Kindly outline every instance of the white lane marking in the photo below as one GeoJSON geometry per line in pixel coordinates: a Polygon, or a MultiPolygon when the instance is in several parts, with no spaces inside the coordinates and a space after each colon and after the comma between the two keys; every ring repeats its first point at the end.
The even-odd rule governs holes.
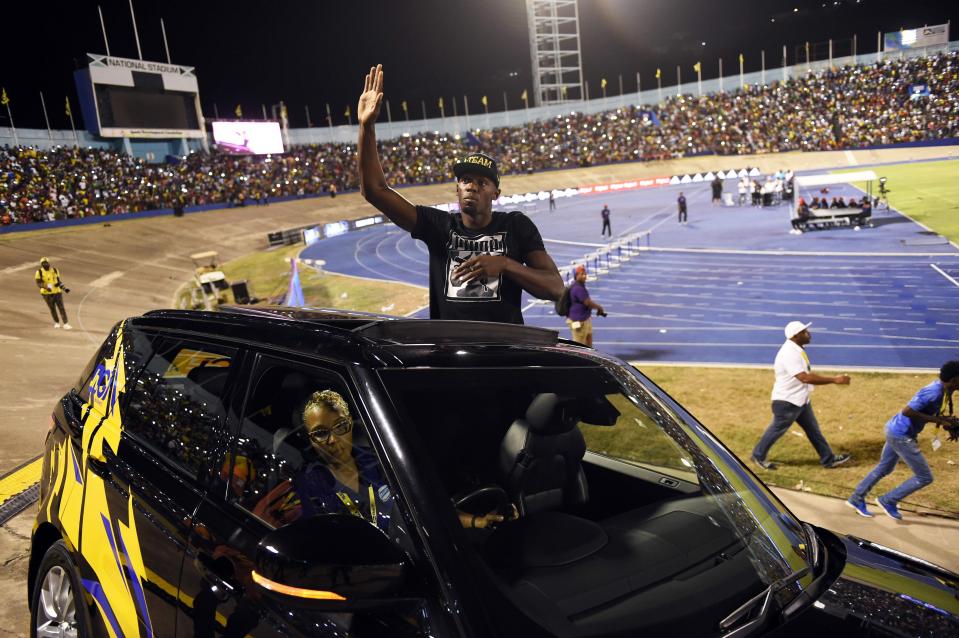
{"type": "Polygon", "coordinates": [[[93,288],[107,288],[111,283],[125,274],[123,271],[113,271],[94,280],[89,284],[93,288]]]}
{"type": "Polygon", "coordinates": [[[856,166],[858,165],[858,161],[856,159],[854,155],[849,149],[843,152],[845,156],[849,165],[856,166]]]}
{"type": "MultiPolygon", "coordinates": [[[[736,331],[742,330],[753,331],[770,331],[779,332],[780,328],[761,325],[678,318],[673,321],[694,325],[690,326],[679,326],[668,324],[657,326],[614,326],[604,327],[603,330],[635,330],[639,331],[666,328],[672,331],[689,330],[704,330],[703,326],[708,326],[709,331],[727,330],[736,331]]],[[[959,340],[954,339],[878,334],[870,332],[860,336],[872,336],[887,340],[896,340],[938,342],[949,344],[959,343],[959,340]]],[[[636,318],[656,321],[662,319],[658,315],[615,312],[615,318],[636,318]]],[[[849,336],[842,331],[830,330],[820,328],[816,334],[825,334],[849,336]]],[[[888,327],[879,326],[879,331],[890,331],[901,330],[900,326],[888,327]]]]}
{"type": "Polygon", "coordinates": [[[0,334],[0,341],[13,341],[20,340],[20,338],[18,337],[7,335],[0,334]]]}
{"type": "Polygon", "coordinates": [[[934,264],[930,264],[931,267],[948,280],[959,288],[959,282],[955,279],[943,271],[937,266],[934,264]]]}
{"type": "MultiPolygon", "coordinates": [[[[645,346],[649,347],[656,346],[683,347],[701,348],[705,347],[718,348],[732,347],[737,348],[778,348],[783,344],[780,342],[763,344],[758,343],[708,342],[668,342],[646,341],[637,342],[633,341],[594,341],[594,345],[625,346],[645,346]]],[[[860,345],[840,344],[817,344],[815,349],[870,349],[874,348],[883,349],[902,349],[902,345],[889,345],[867,344],[860,345]]],[[[954,347],[944,345],[940,346],[932,345],[910,345],[909,349],[939,350],[954,347]]]]}
{"type": "MultiPolygon", "coordinates": [[[[641,369],[641,366],[660,367],[693,367],[726,368],[771,369],[770,364],[732,363],[700,362],[671,362],[656,360],[630,360],[629,364],[641,369]]],[[[817,365],[817,370],[837,370],[871,372],[904,373],[937,373],[939,368],[904,368],[873,366],[849,366],[817,365]]]]}
{"type": "Polygon", "coordinates": [[[26,262],[16,266],[7,267],[0,271],[0,274],[10,274],[34,267],[39,269],[39,261],[32,261],[30,262],[26,262]]]}
{"type": "MultiPolygon", "coordinates": [[[[386,236],[376,242],[374,249],[374,253],[377,259],[384,264],[393,268],[407,272],[421,277],[423,272],[422,268],[413,269],[399,264],[386,257],[381,253],[381,249],[385,243],[389,242],[393,238],[386,236]]],[[[397,241],[402,241],[402,237],[398,237],[397,241]]],[[[395,249],[396,242],[394,241],[392,245],[395,249]]]]}
{"type": "Polygon", "coordinates": [[[571,245],[577,246],[598,247],[602,247],[608,244],[600,243],[579,242],[564,240],[553,239],[547,238],[543,238],[543,241],[553,243],[571,245]]]}
{"type": "Polygon", "coordinates": [[[921,258],[936,257],[956,257],[958,253],[903,253],[891,252],[887,253],[865,252],[847,252],[825,251],[816,252],[808,251],[776,250],[753,250],[719,249],[681,248],[647,247],[640,247],[641,251],[672,253],[726,254],[735,255],[767,255],[816,257],[822,256],[849,257],[853,256],[870,257],[917,257],[921,258]]]}

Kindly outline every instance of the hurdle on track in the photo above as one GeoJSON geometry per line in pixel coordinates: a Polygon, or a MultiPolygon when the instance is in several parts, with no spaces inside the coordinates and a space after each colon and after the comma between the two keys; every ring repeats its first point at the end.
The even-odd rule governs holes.
{"type": "Polygon", "coordinates": [[[567,283],[573,281],[575,269],[578,265],[586,265],[590,272],[591,278],[595,281],[601,276],[608,275],[612,269],[617,268],[650,247],[650,241],[651,231],[643,231],[626,235],[592,252],[585,254],[581,257],[570,261],[570,265],[560,269],[560,274],[567,283]]]}

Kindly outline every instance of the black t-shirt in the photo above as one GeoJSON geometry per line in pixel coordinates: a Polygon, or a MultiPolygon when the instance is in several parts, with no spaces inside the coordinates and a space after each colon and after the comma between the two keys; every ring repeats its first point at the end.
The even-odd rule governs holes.
{"type": "Polygon", "coordinates": [[[523,264],[530,252],[545,249],[540,233],[533,222],[520,211],[508,212],[493,211],[490,223],[484,229],[474,230],[464,227],[461,213],[450,213],[426,206],[417,206],[417,223],[411,234],[413,238],[422,240],[429,249],[430,317],[434,319],[470,320],[523,324],[520,304],[522,289],[516,282],[502,274],[496,279],[475,280],[462,284],[451,277],[452,270],[461,263],[475,255],[504,255],[523,264]]]}

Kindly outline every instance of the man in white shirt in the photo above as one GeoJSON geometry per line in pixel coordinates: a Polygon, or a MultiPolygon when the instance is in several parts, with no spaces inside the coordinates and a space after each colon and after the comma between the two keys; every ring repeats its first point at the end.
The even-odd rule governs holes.
{"type": "Polygon", "coordinates": [[[849,385],[850,379],[849,375],[825,376],[813,373],[804,346],[812,340],[808,329],[811,324],[792,320],[785,328],[786,340],[777,354],[774,365],[776,379],[772,393],[772,408],[773,418],[752,453],[752,460],[763,469],[773,470],[777,465],[766,460],[770,447],[796,422],[805,432],[807,437],[819,455],[821,464],[827,468],[833,468],[846,462],[852,457],[848,454],[835,455],[822,433],[810,402],[810,395],[813,385],[826,385],[830,384],[849,385]]]}

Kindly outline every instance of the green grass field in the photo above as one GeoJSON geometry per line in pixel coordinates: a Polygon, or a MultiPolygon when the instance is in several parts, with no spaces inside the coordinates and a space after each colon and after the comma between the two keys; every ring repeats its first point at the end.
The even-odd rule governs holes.
{"type": "MultiPolygon", "coordinates": [[[[850,386],[820,386],[813,393],[813,406],[822,430],[834,451],[852,453],[853,461],[834,469],[824,469],[819,465],[817,455],[800,428],[794,425],[772,448],[768,458],[780,464],[778,470],[768,471],[753,467],[754,471],[768,484],[794,489],[807,489],[816,493],[845,498],[878,461],[884,442],[884,425],[890,417],[905,406],[919,388],[933,380],[933,374],[891,373],[853,373],[850,386]]],[[[770,393],[774,378],[772,369],[702,368],[667,366],[643,366],[642,371],[686,408],[741,459],[748,460],[752,449],[771,420],[770,393]]],[[[936,430],[928,425],[919,438],[919,443],[934,475],[934,483],[915,493],[904,503],[904,507],[921,506],[959,517],[956,495],[959,490],[959,442],[950,442],[941,434],[942,447],[934,452],[930,445],[936,430]]],[[[881,494],[912,475],[901,463],[894,472],[879,483],[871,496],[881,494]]]]}
{"type": "MultiPolygon", "coordinates": [[[[377,281],[329,273],[319,273],[308,267],[300,265],[301,282],[306,306],[383,313],[402,316],[410,313],[428,304],[428,292],[425,288],[393,282],[377,281]]],[[[284,294],[288,285],[290,273],[289,260],[303,250],[302,244],[274,250],[253,253],[223,264],[222,269],[228,282],[247,280],[250,294],[265,303],[284,294]]],[[[178,294],[173,304],[177,307],[188,307],[190,286],[185,286],[178,294]]],[[[232,298],[228,293],[226,301],[232,303],[232,298]]]]}
{"type": "MultiPolygon", "coordinates": [[[[887,178],[887,186],[890,190],[889,199],[890,206],[954,242],[959,243],[959,160],[908,163],[877,167],[873,169],[878,176],[887,178]]],[[[865,189],[865,183],[855,183],[857,187],[865,189]]],[[[856,172],[843,170],[836,173],[856,172]]],[[[874,189],[878,189],[878,184],[873,184],[874,189]]]]}
{"type": "MultiPolygon", "coordinates": [[[[845,498],[877,462],[884,442],[883,424],[906,404],[918,388],[930,381],[933,375],[885,373],[856,373],[849,387],[832,386],[818,387],[814,396],[815,413],[833,449],[853,454],[852,462],[830,471],[819,466],[814,450],[796,425],[773,447],[769,457],[781,465],[776,471],[755,470],[768,484],[845,498]]],[[[769,395],[773,379],[773,371],[758,369],[645,366],[642,371],[674,397],[725,443],[740,459],[747,459],[770,419],[769,395]]],[[[875,170],[889,180],[891,206],[955,242],[959,239],[959,161],[939,161],[885,166],[875,170]]],[[[427,290],[415,287],[304,271],[303,284],[307,305],[353,309],[402,315],[427,303],[427,290]]],[[[938,452],[933,452],[930,444],[936,429],[927,426],[919,441],[936,481],[903,503],[904,509],[927,508],[959,517],[956,495],[959,491],[959,443],[945,442],[938,452]]],[[[264,297],[283,293],[289,276],[288,260],[302,249],[301,245],[250,255],[224,265],[228,280],[249,279],[255,295],[264,297]]],[[[629,457],[636,439],[606,436],[590,443],[605,452],[629,457]]],[[[872,496],[886,491],[912,474],[901,463],[894,473],[879,483],[872,496]]]]}

